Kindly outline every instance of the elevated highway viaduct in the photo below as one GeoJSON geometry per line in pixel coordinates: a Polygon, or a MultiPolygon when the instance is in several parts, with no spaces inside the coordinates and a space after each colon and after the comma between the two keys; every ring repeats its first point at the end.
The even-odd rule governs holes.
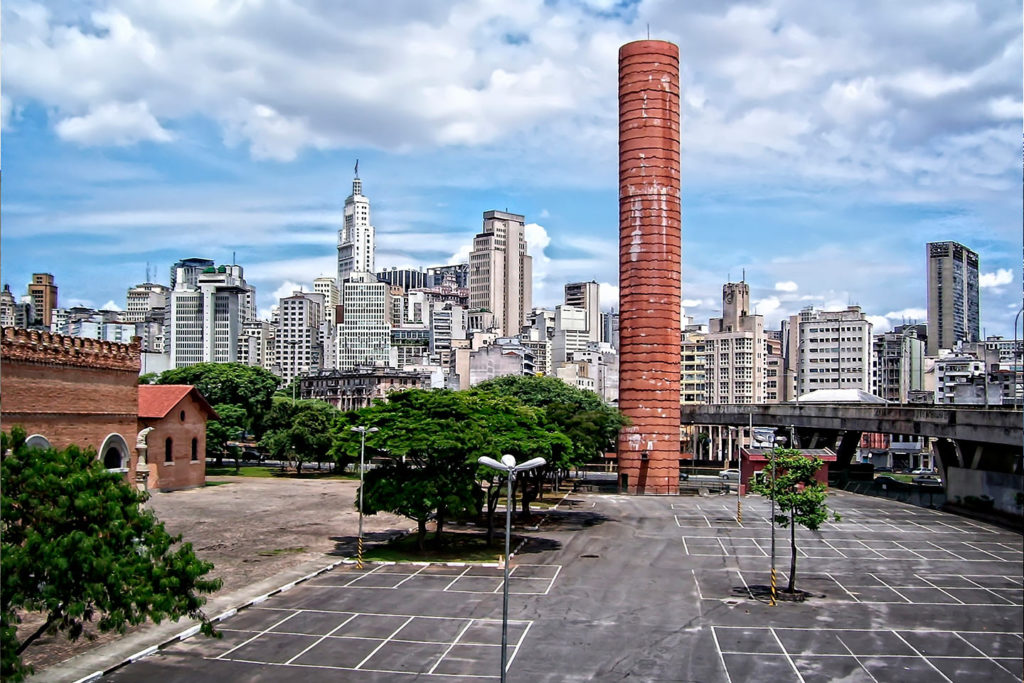
{"type": "Polygon", "coordinates": [[[869,404],[807,404],[787,403],[756,405],[737,404],[681,406],[682,425],[716,425],[742,427],[752,422],[754,426],[773,427],[786,436],[793,427],[796,448],[832,448],[837,454],[836,468],[848,468],[863,432],[871,432],[932,437],[947,484],[947,491],[967,495],[980,495],[994,487],[999,488],[1007,506],[1014,507],[1014,492],[1024,489],[1024,415],[1021,410],[1002,407],[881,405],[869,404]]]}

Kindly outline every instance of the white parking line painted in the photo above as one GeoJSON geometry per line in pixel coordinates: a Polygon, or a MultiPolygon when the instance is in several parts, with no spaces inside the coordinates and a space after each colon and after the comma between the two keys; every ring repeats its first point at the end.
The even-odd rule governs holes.
{"type": "Polygon", "coordinates": [[[409,617],[405,622],[394,631],[375,648],[358,664],[353,668],[358,670],[371,658],[401,630],[412,621],[416,617],[409,617]]]}
{"type": "Polygon", "coordinates": [[[259,637],[267,633],[272,629],[286,622],[301,612],[301,610],[293,612],[284,618],[273,624],[266,629],[260,632],[218,656],[214,659],[224,659],[228,655],[259,637]]]}
{"type": "Polygon", "coordinates": [[[294,656],[284,663],[287,664],[291,664],[296,659],[330,636],[357,616],[353,614],[348,618],[346,619],[340,624],[330,631],[319,638],[313,643],[294,656]]]}
{"type": "Polygon", "coordinates": [[[785,647],[779,638],[774,628],[771,628],[770,630],[777,643],[784,654],[787,660],[795,672],[800,683],[804,683],[804,680],[799,670],[796,666],[785,647]]]}
{"type": "Polygon", "coordinates": [[[924,660],[930,667],[946,681],[953,683],[953,681],[943,674],[932,662],[909,643],[906,639],[901,636],[899,632],[893,631],[891,632],[918,656],[924,660]]]}
{"type": "Polygon", "coordinates": [[[725,663],[724,654],[717,637],[717,631],[715,626],[712,626],[711,630],[716,649],[722,668],[726,675],[727,683],[732,683],[728,668],[725,663]]]}

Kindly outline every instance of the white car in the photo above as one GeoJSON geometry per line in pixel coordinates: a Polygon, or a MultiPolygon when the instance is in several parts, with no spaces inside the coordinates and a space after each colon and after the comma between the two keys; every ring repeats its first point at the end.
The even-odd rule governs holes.
{"type": "Polygon", "coordinates": [[[724,480],[736,480],[738,481],[740,477],[740,473],[739,469],[733,468],[728,469],[724,469],[719,472],[719,477],[724,480]]]}
{"type": "Polygon", "coordinates": [[[934,474],[936,470],[929,468],[918,468],[911,471],[910,474],[915,475],[927,475],[934,474]]]}

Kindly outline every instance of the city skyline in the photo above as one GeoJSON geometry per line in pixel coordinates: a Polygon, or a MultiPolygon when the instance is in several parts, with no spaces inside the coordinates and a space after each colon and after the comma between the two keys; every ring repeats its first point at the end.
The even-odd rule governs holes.
{"type": "Polygon", "coordinates": [[[1019,171],[1021,52],[1020,13],[999,3],[867,5],[837,9],[800,2],[769,2],[751,6],[688,2],[685,10],[658,2],[523,3],[510,10],[467,3],[370,10],[357,5],[283,12],[270,6],[198,9],[185,19],[162,3],[103,2],[81,9],[5,2],[5,26],[3,278],[20,295],[35,272],[54,273],[61,303],[124,304],[124,291],[143,280],[147,262],[159,273],[179,258],[198,256],[229,264],[233,252],[257,291],[259,310],[336,269],[336,239],[356,157],[375,214],[378,266],[433,266],[466,259],[483,211],[506,209],[526,216],[537,306],[554,306],[567,282],[597,280],[605,310],[614,303],[617,243],[615,53],[620,44],[650,35],[680,44],[682,61],[683,295],[688,313],[699,323],[719,314],[719,288],[745,271],[754,308],[771,327],[808,304],[828,311],[859,303],[880,331],[903,319],[927,319],[925,242],[955,240],[979,253],[983,334],[1013,337],[1013,318],[1020,306],[1021,204],[1019,171]]]}

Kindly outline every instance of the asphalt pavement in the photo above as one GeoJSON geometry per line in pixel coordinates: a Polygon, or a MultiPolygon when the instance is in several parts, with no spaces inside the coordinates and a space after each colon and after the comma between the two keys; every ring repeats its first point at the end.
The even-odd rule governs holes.
{"type": "MultiPolygon", "coordinates": [[[[747,496],[739,524],[734,495],[655,497],[572,494],[552,512],[514,558],[510,583],[508,681],[836,681],[1021,681],[1024,665],[1024,592],[1022,535],[951,514],[838,491],[828,501],[843,517],[815,532],[797,531],[797,587],[807,592],[805,601],[769,603],[771,547],[768,501],[747,496]]],[[[501,567],[445,564],[369,565],[361,571],[348,563],[250,607],[219,623],[225,638],[213,641],[197,635],[125,666],[106,677],[118,681],[321,681],[482,680],[499,676],[503,577],[501,567]]],[[[775,529],[776,567],[780,586],[785,586],[789,564],[789,531],[775,529]]]]}

